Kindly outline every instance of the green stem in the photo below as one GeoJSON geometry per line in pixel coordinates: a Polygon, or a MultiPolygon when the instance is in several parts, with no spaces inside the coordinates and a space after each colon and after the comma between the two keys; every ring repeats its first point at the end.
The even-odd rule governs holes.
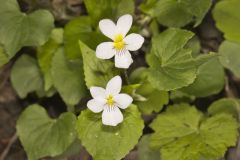
{"type": "Polygon", "coordinates": [[[124,69],[124,73],[125,79],[127,84],[131,84],[130,83],[128,76],[127,71],[128,70],[124,69]]]}

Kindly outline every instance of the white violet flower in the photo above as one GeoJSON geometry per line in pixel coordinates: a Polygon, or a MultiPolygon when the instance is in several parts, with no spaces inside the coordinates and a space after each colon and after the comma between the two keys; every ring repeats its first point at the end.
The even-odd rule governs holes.
{"type": "Polygon", "coordinates": [[[140,34],[132,33],[126,36],[126,35],[130,29],[132,24],[132,16],[128,14],[121,16],[118,20],[116,25],[112,20],[108,19],[104,19],[99,22],[99,27],[102,33],[106,36],[113,40],[113,42],[104,42],[98,45],[96,49],[96,56],[101,59],[109,59],[115,56],[115,66],[119,68],[129,68],[129,67],[133,61],[131,55],[129,51],[135,51],[139,49],[142,45],[144,41],[144,39],[140,34]]]}
{"type": "Polygon", "coordinates": [[[120,93],[122,82],[122,80],[120,76],[114,76],[107,84],[106,89],[99,87],[92,87],[90,88],[90,92],[93,98],[94,99],[89,100],[87,104],[88,108],[95,113],[99,113],[99,112],[103,111],[102,116],[102,123],[105,125],[115,126],[122,122],[123,120],[123,116],[119,108],[124,109],[125,109],[131,104],[133,100],[132,97],[127,94],[120,93]]]}

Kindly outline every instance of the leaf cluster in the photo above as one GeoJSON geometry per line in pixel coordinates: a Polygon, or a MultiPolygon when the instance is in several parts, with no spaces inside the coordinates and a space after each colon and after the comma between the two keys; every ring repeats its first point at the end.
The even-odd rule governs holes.
{"type": "MultiPolygon", "coordinates": [[[[229,80],[240,78],[240,17],[240,0],[222,0],[213,5],[211,0],[147,0],[139,4],[132,0],[98,0],[83,0],[83,5],[86,9],[86,14],[71,19],[64,25],[54,25],[55,18],[48,10],[40,9],[27,14],[21,11],[17,0],[0,0],[0,67],[7,63],[13,64],[10,72],[10,81],[20,99],[29,102],[29,97],[35,97],[36,102],[26,107],[19,117],[16,126],[18,136],[27,154],[29,160],[35,160],[47,157],[63,157],[72,152],[73,148],[79,149],[81,145],[85,147],[94,160],[119,160],[124,158],[131,150],[135,150],[140,160],[210,160],[223,158],[229,147],[236,146],[238,135],[240,108],[240,101],[235,97],[229,98],[229,80]],[[113,61],[98,59],[95,52],[97,45],[109,40],[100,33],[97,23],[102,19],[109,18],[115,21],[120,16],[126,14],[132,14],[134,19],[133,26],[130,32],[134,31],[146,37],[142,49],[133,53],[134,62],[130,69],[126,70],[115,68],[113,61]],[[121,75],[123,82],[122,93],[126,93],[133,97],[133,104],[123,111],[124,121],[116,127],[106,126],[102,124],[100,113],[94,113],[87,109],[86,103],[90,98],[89,89],[93,86],[105,87],[108,81],[116,75],[121,75]],[[207,14],[212,15],[217,27],[223,34],[222,41],[218,50],[205,49],[202,45],[202,39],[196,31],[201,27],[207,14]],[[47,107],[36,103],[45,98],[51,99],[58,94],[67,110],[54,118],[49,116],[47,107]],[[211,105],[205,104],[206,99],[211,101],[211,105]]],[[[57,104],[53,108],[58,108],[57,104]]]]}

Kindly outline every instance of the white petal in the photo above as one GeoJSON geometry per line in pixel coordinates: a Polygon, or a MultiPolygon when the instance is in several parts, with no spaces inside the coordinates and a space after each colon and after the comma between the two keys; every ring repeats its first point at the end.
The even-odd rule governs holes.
{"type": "Polygon", "coordinates": [[[104,101],[100,101],[96,99],[92,99],[88,101],[87,106],[89,109],[95,113],[98,113],[102,111],[104,107],[104,103],[105,105],[104,101]]]}
{"type": "Polygon", "coordinates": [[[112,94],[113,96],[119,93],[120,93],[122,85],[122,80],[120,76],[116,76],[114,77],[107,83],[106,90],[107,94],[112,94]]]}
{"type": "Polygon", "coordinates": [[[125,68],[125,69],[129,68],[129,67],[133,62],[133,60],[130,53],[128,52],[130,51],[125,51],[124,53],[120,54],[116,54],[115,57],[115,67],[120,68],[125,68]]]}
{"type": "Polygon", "coordinates": [[[127,34],[131,27],[133,19],[131,15],[127,14],[122,16],[118,19],[117,24],[117,32],[120,33],[125,37],[126,33],[127,34]]]}
{"type": "Polygon", "coordinates": [[[90,92],[93,98],[96,99],[105,99],[106,95],[106,93],[105,89],[104,89],[100,87],[91,87],[90,90],[90,92]]]}
{"type": "Polygon", "coordinates": [[[109,19],[104,19],[100,21],[99,24],[99,28],[104,35],[112,39],[113,40],[116,33],[117,28],[113,21],[112,21],[109,19]]]}
{"type": "Polygon", "coordinates": [[[123,121],[123,116],[119,108],[117,107],[109,108],[111,107],[105,107],[103,112],[102,115],[102,123],[105,125],[116,126],[123,121]]]}
{"type": "Polygon", "coordinates": [[[144,38],[139,34],[131,33],[133,34],[130,34],[124,38],[124,42],[126,43],[126,48],[131,51],[135,51],[139,49],[139,47],[140,49],[144,41],[144,38]]]}
{"type": "Polygon", "coordinates": [[[126,109],[132,102],[133,101],[132,97],[127,94],[119,94],[115,96],[114,95],[114,100],[117,104],[118,107],[122,109],[126,109]]]}
{"type": "Polygon", "coordinates": [[[96,49],[96,56],[101,59],[109,59],[113,57],[115,55],[116,51],[113,46],[113,42],[104,42],[100,44],[99,44],[96,49]]]}

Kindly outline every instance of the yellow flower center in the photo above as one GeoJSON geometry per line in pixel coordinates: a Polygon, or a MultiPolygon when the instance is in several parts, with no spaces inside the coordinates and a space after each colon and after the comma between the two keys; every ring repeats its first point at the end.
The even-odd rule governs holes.
{"type": "Polygon", "coordinates": [[[111,95],[109,95],[106,100],[108,101],[106,103],[109,105],[107,106],[111,106],[109,107],[113,106],[114,102],[113,96],[111,95]]]}
{"type": "Polygon", "coordinates": [[[124,38],[122,34],[117,34],[114,39],[114,48],[118,50],[120,50],[124,48],[125,44],[125,42],[123,40],[124,38]]]}

